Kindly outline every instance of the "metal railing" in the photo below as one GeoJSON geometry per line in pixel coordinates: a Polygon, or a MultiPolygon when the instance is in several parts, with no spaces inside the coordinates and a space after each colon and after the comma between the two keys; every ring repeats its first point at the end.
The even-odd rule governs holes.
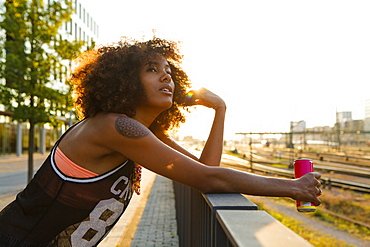
{"type": "Polygon", "coordinates": [[[278,221],[264,211],[258,210],[258,206],[241,194],[203,194],[187,186],[174,182],[175,202],[179,241],[179,247],[220,247],[235,246],[233,247],[252,246],[311,246],[308,242],[283,225],[278,221]]]}

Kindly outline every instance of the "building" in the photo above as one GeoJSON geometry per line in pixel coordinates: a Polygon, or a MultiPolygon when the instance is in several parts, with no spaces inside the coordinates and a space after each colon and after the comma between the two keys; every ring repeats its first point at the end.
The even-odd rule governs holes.
{"type": "Polygon", "coordinates": [[[348,111],[344,111],[346,112],[336,112],[336,123],[339,124],[340,128],[342,129],[344,126],[345,122],[351,121],[352,119],[352,112],[348,111]]]}
{"type": "Polygon", "coordinates": [[[370,118],[370,99],[367,99],[365,102],[365,118],[370,118]]]}
{"type": "Polygon", "coordinates": [[[303,120],[296,122],[291,122],[291,128],[293,132],[302,132],[306,130],[306,122],[303,120]]]}
{"type": "Polygon", "coordinates": [[[367,99],[365,102],[365,113],[364,126],[364,130],[366,131],[370,131],[370,99],[367,99]]]}
{"type": "Polygon", "coordinates": [[[64,25],[64,30],[63,28],[59,31],[63,37],[67,37],[74,40],[81,40],[87,43],[87,46],[90,47],[93,45],[94,41],[98,40],[99,36],[99,26],[93,17],[92,8],[89,8],[89,4],[88,0],[74,0],[73,3],[75,11],[71,17],[71,21],[64,25]]]}
{"type": "MultiPolygon", "coordinates": [[[[73,40],[80,40],[86,42],[84,49],[87,49],[93,45],[95,41],[99,39],[99,26],[89,5],[88,0],[73,0],[73,6],[75,11],[71,16],[71,20],[60,27],[59,34],[62,39],[73,40]]],[[[23,150],[27,149],[28,143],[28,124],[26,123],[19,124],[11,119],[12,113],[5,111],[4,107],[0,105],[0,154],[14,153],[21,154],[23,150]]],[[[59,137],[61,133],[65,131],[65,126],[61,129],[55,129],[50,126],[46,125],[44,126],[36,126],[35,131],[35,144],[38,152],[44,153],[46,149],[50,149],[54,144],[55,140],[59,137]]],[[[60,69],[63,73],[55,73],[52,78],[53,82],[52,85],[61,89],[67,87],[65,84],[66,74],[70,68],[70,61],[65,61],[60,69]]],[[[66,121],[72,119],[72,113],[68,116],[57,116],[66,121]]],[[[0,78],[0,83],[4,83],[5,79],[0,78]]],[[[4,4],[5,0],[0,0],[0,5],[4,4]]],[[[49,1],[44,1],[45,5],[51,2],[49,1]]]]}

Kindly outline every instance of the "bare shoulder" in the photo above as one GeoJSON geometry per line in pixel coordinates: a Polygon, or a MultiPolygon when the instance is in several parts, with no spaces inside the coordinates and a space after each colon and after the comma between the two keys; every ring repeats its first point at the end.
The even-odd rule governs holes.
{"type": "Polygon", "coordinates": [[[115,119],[115,128],[118,133],[123,136],[132,139],[140,139],[149,135],[150,132],[149,129],[137,121],[126,116],[120,116],[115,119]]]}
{"type": "Polygon", "coordinates": [[[150,130],[142,124],[139,122],[123,114],[108,113],[106,114],[101,114],[97,117],[98,125],[101,125],[107,127],[116,134],[118,134],[121,136],[131,139],[140,139],[145,137],[149,135],[150,134],[150,130]]]}

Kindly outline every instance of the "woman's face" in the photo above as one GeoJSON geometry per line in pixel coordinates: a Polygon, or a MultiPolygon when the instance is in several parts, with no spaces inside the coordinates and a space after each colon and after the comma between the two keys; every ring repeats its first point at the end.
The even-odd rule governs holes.
{"type": "Polygon", "coordinates": [[[145,90],[146,96],[146,101],[139,106],[144,106],[152,108],[158,108],[162,111],[167,109],[172,106],[173,98],[173,94],[175,89],[175,85],[172,79],[170,66],[166,59],[162,56],[159,55],[155,55],[150,57],[146,63],[140,68],[139,73],[139,77],[142,84],[145,90]]]}

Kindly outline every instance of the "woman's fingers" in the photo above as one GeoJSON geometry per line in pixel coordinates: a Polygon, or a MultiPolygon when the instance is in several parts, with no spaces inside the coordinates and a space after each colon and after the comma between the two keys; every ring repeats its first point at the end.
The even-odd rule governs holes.
{"type": "Polygon", "coordinates": [[[205,88],[202,88],[198,90],[192,90],[187,93],[186,98],[186,105],[202,105],[211,108],[216,109],[222,106],[225,106],[225,104],[221,97],[220,97],[214,93],[205,88]]]}

